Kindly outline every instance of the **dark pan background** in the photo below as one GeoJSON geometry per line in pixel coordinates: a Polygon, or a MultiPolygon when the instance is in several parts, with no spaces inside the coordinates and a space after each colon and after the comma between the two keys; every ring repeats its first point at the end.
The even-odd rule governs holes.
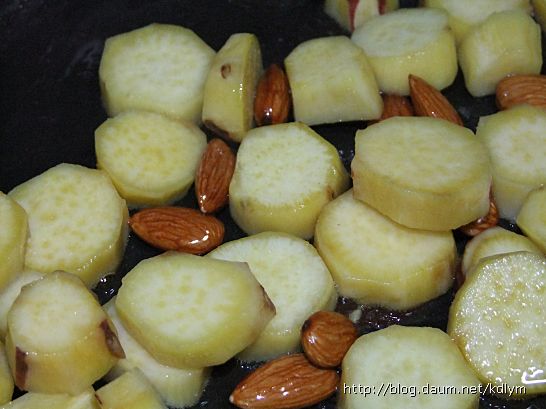
{"type": "MultiPolygon", "coordinates": [[[[233,32],[254,32],[260,40],[265,65],[282,62],[285,56],[300,42],[313,38],[347,33],[322,12],[322,2],[310,0],[228,0],[224,1],[202,0],[96,0],[92,1],[3,0],[0,4],[0,190],[5,192],[61,162],[76,163],[95,168],[94,131],[106,118],[101,102],[98,81],[98,68],[105,38],[155,22],[183,25],[193,30],[217,51],[233,32]]],[[[427,325],[445,329],[448,309],[453,296],[451,292],[415,310],[401,313],[366,307],[358,325],[362,334],[396,323],[407,325],[427,325]]],[[[232,360],[213,371],[212,378],[197,408],[233,408],[227,401],[231,390],[252,367],[232,360]]],[[[456,107],[468,127],[474,130],[480,116],[496,112],[493,96],[476,99],[467,94],[460,74],[454,84],[443,92],[456,107]]],[[[103,303],[119,289],[121,277],[142,259],[159,253],[132,235],[122,264],[115,274],[107,277],[95,290],[103,303]]],[[[356,122],[314,127],[317,132],[335,144],[348,169],[354,151],[354,132],[366,125],[356,122]]],[[[484,395],[481,402],[481,408],[546,409],[546,397],[522,402],[508,402],[484,395]]],[[[226,241],[242,237],[244,233],[233,223],[226,208],[219,216],[226,225],[226,241]]],[[[351,301],[340,299],[337,310],[347,313],[356,307],[351,301]]],[[[335,396],[313,408],[335,409],[335,396]]],[[[179,205],[195,207],[195,197],[191,192],[179,205]]],[[[456,233],[459,250],[464,246],[465,238],[456,233]]],[[[416,1],[402,1],[403,6],[415,6],[416,1]]],[[[331,63],[334,70],[338,61],[316,63],[331,63]]],[[[517,230],[515,226],[503,223],[505,227],[517,230]]]]}

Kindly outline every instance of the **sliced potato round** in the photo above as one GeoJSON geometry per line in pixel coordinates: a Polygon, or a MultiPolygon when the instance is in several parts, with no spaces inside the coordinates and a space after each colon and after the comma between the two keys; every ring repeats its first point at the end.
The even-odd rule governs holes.
{"type": "Polygon", "coordinates": [[[161,113],[176,119],[184,119],[196,122],[200,121],[203,102],[204,83],[215,52],[191,30],[179,26],[163,24],[151,24],[144,27],[112,37],[106,41],[99,68],[99,73],[103,102],[110,117],[125,111],[132,110],[141,110],[161,113]]]}
{"type": "Polygon", "coordinates": [[[14,390],[14,382],[8,362],[4,345],[0,340],[0,406],[10,401],[12,397],[14,390]]]}
{"type": "Polygon", "coordinates": [[[230,212],[235,221],[248,235],[266,231],[281,231],[306,239],[312,237],[316,220],[323,206],[346,189],[349,183],[349,178],[338,155],[336,148],[307,126],[301,123],[289,123],[262,127],[251,130],[244,139],[238,151],[235,171],[229,188],[230,212]]]}
{"type": "Polygon", "coordinates": [[[100,402],[102,408],[107,409],[167,409],[157,392],[140,370],[135,369],[124,373],[124,374],[103,386],[96,391],[96,395],[100,402]]]}
{"type": "Polygon", "coordinates": [[[376,119],[381,116],[383,105],[378,86],[372,69],[363,51],[345,36],[335,36],[314,39],[306,41],[298,45],[285,59],[285,64],[292,95],[295,119],[309,125],[350,121],[376,119]],[[333,65],[332,61],[343,61],[343,64],[333,65]],[[321,60],[325,63],[316,63],[321,60]]]}
{"type": "Polygon", "coordinates": [[[489,207],[489,192],[491,180],[490,164],[485,146],[467,129],[440,119],[421,117],[394,117],[357,132],[355,143],[355,155],[352,166],[355,198],[365,202],[400,224],[413,228],[438,231],[444,231],[457,228],[487,214],[489,207]]]}
{"type": "Polygon", "coordinates": [[[70,164],[60,164],[18,186],[9,193],[10,197],[19,203],[28,213],[29,235],[25,256],[25,265],[28,269],[47,273],[59,270],[67,271],[76,274],[90,287],[94,286],[102,276],[115,270],[121,260],[125,246],[128,231],[127,224],[128,212],[125,201],[121,199],[111,181],[105,172],[70,164]]]}
{"type": "Polygon", "coordinates": [[[466,275],[483,258],[499,254],[521,251],[527,251],[541,255],[541,250],[530,240],[525,236],[512,232],[501,227],[493,227],[475,236],[472,240],[468,242],[464,250],[462,262],[462,272],[466,275]]]}
{"type": "Polygon", "coordinates": [[[164,403],[170,407],[177,408],[191,407],[197,403],[209,378],[210,368],[194,369],[183,369],[167,366],[160,363],[151,356],[127,331],[120,320],[115,307],[115,298],[107,303],[104,307],[117,331],[119,341],[125,353],[125,358],[119,360],[107,375],[106,379],[111,381],[128,372],[138,368],[150,382],[161,397],[164,403]]]}
{"type": "Polygon", "coordinates": [[[529,238],[546,254],[546,187],[541,187],[541,188],[531,192],[526,199],[518,215],[517,220],[518,225],[529,238]]]}
{"type": "Polygon", "coordinates": [[[236,33],[230,37],[214,58],[205,83],[202,117],[203,123],[214,132],[238,142],[242,140],[246,133],[253,126],[254,98],[257,84],[263,70],[260,46],[257,38],[254,34],[246,33],[236,33]]]}
{"type": "Polygon", "coordinates": [[[482,382],[491,385],[493,393],[509,398],[522,398],[526,395],[531,395],[546,392],[546,351],[544,347],[546,334],[546,257],[528,252],[516,252],[482,259],[473,269],[456,295],[449,314],[448,331],[482,382]]]}
{"type": "Polygon", "coordinates": [[[6,349],[12,374],[18,387],[22,390],[44,393],[66,393],[75,395],[83,392],[97,380],[106,374],[123,353],[113,328],[107,316],[92,293],[88,290],[80,279],[72,274],[63,272],[53,272],[23,287],[8,314],[8,332],[6,338],[6,349]]]}
{"type": "Polygon", "coordinates": [[[76,396],[72,396],[67,394],[51,394],[32,392],[28,392],[4,406],[0,407],[0,409],[86,409],[105,409],[100,405],[95,396],[95,391],[91,388],[88,390],[76,396]]]}
{"type": "Polygon", "coordinates": [[[492,14],[501,11],[519,9],[529,13],[532,11],[528,0],[482,0],[478,1],[472,0],[424,0],[424,6],[438,8],[445,10],[449,16],[449,25],[455,36],[458,44],[472,28],[482,23],[488,17],[492,14]]]}
{"type": "Polygon", "coordinates": [[[169,252],[142,261],[124,277],[116,299],[116,309],[124,325],[133,337],[146,348],[155,359],[166,365],[181,368],[201,368],[223,363],[254,342],[264,328],[274,315],[275,308],[263,289],[245,264],[212,259],[182,253],[169,252]]]}
{"type": "Polygon", "coordinates": [[[479,404],[479,381],[449,336],[437,328],[417,327],[405,327],[394,325],[384,329],[361,336],[352,346],[343,360],[341,385],[338,392],[340,397],[338,408],[343,409],[359,409],[363,408],[386,409],[477,409],[479,404]]]}
{"type": "Polygon", "coordinates": [[[95,147],[97,159],[97,166],[107,172],[122,197],[128,202],[129,206],[145,206],[169,204],[183,197],[187,192],[194,180],[196,170],[207,143],[206,136],[198,127],[189,122],[176,121],[154,113],[132,111],[121,114],[104,122],[95,132],[95,147]]]}
{"type": "Polygon", "coordinates": [[[436,9],[416,8],[411,9],[405,8],[372,18],[364,23],[352,33],[352,40],[363,49],[372,67],[381,90],[388,94],[409,95],[408,75],[412,74],[424,79],[428,83],[438,90],[445,88],[454,81],[458,68],[454,37],[449,29],[447,15],[444,11],[436,9]]]}
{"type": "Polygon", "coordinates": [[[300,347],[300,330],[305,320],[316,311],[333,309],[337,300],[337,294],[334,287],[334,283],[327,268],[314,247],[305,240],[283,233],[264,232],[259,234],[226,243],[208,254],[213,258],[232,261],[247,262],[254,275],[266,291],[276,308],[276,315],[269,323],[256,341],[237,356],[244,361],[261,361],[270,359],[285,353],[297,351],[300,347]]]}
{"type": "Polygon", "coordinates": [[[7,331],[7,316],[10,309],[21,290],[23,286],[42,277],[44,275],[38,272],[26,270],[17,275],[15,279],[8,284],[0,293],[0,339],[4,339],[7,331]]]}
{"type": "Polygon", "coordinates": [[[364,304],[378,305],[397,310],[409,309],[434,298],[446,292],[452,284],[456,252],[454,239],[451,232],[434,232],[410,229],[394,222],[367,205],[353,198],[352,191],[348,191],[325,207],[318,220],[315,235],[315,245],[331,272],[340,294],[364,304]]]}
{"type": "Polygon", "coordinates": [[[8,196],[0,192],[0,286],[0,290],[6,287],[17,275],[23,269],[28,228],[27,215],[24,209],[8,196]]]}
{"type": "Polygon", "coordinates": [[[497,83],[506,76],[512,74],[539,74],[542,66],[541,28],[526,11],[518,10],[507,10],[490,15],[484,22],[469,32],[462,41],[458,49],[459,64],[463,73],[466,87],[472,96],[479,97],[495,93],[497,83]]]}
{"type": "Polygon", "coordinates": [[[477,129],[477,136],[487,147],[492,164],[493,184],[493,192],[500,216],[514,221],[525,199],[530,191],[546,183],[546,135],[544,131],[546,127],[546,111],[540,108],[527,105],[521,105],[501,112],[480,118],[477,129]]]}

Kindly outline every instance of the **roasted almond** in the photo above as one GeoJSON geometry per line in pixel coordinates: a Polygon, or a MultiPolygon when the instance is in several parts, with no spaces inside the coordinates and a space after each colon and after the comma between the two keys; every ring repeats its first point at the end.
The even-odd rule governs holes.
{"type": "Polygon", "coordinates": [[[340,313],[327,311],[319,311],[310,316],[303,325],[301,335],[301,342],[303,350],[310,362],[317,366],[325,368],[333,368],[340,365],[345,355],[358,336],[357,330],[353,323],[346,317],[340,313]]]}
{"type": "Polygon", "coordinates": [[[496,91],[496,102],[499,109],[507,109],[513,106],[524,103],[532,105],[546,108],[546,75],[515,75],[506,77],[497,84],[496,91]]]}
{"type": "Polygon", "coordinates": [[[456,291],[463,285],[466,278],[465,274],[463,273],[462,268],[461,262],[459,262],[456,267],[455,269],[455,273],[454,288],[456,291]]]}
{"type": "Polygon", "coordinates": [[[257,126],[277,124],[286,122],[288,117],[291,106],[291,99],[289,85],[287,77],[283,69],[273,63],[264,73],[258,84],[255,97],[254,106],[254,115],[257,126]]]}
{"type": "Polygon", "coordinates": [[[117,358],[122,359],[126,357],[125,353],[121,344],[115,331],[112,327],[112,324],[106,319],[101,322],[100,327],[104,334],[107,347],[111,354],[117,358]]]}
{"type": "Polygon", "coordinates": [[[133,215],[129,220],[129,224],[134,232],[143,240],[153,246],[163,250],[173,250],[195,254],[203,254],[210,251],[222,243],[224,234],[224,224],[213,216],[202,214],[199,210],[179,207],[159,207],[141,210],[133,215]]]}
{"type": "Polygon", "coordinates": [[[336,370],[328,369],[321,369],[312,365],[302,353],[284,356],[267,363],[258,368],[239,383],[230,396],[229,401],[239,408],[256,409],[294,409],[303,408],[317,403],[333,394],[337,389],[339,382],[339,376],[336,370]]]}
{"type": "Polygon", "coordinates": [[[360,0],[347,0],[348,2],[349,21],[350,31],[353,32],[355,28],[355,19],[356,9],[358,5],[359,1],[360,0]]]}
{"type": "Polygon", "coordinates": [[[490,204],[488,213],[484,216],[464,226],[460,227],[460,230],[467,235],[473,237],[486,230],[497,225],[499,220],[499,216],[498,211],[493,197],[490,193],[490,204]]]}
{"type": "Polygon", "coordinates": [[[397,95],[387,94],[382,94],[383,104],[383,111],[381,116],[378,120],[374,121],[370,121],[370,123],[375,123],[392,117],[401,116],[413,116],[414,114],[413,106],[407,97],[397,95]]]}
{"type": "Polygon", "coordinates": [[[451,122],[463,126],[463,121],[455,109],[443,94],[421,78],[410,74],[409,76],[410,94],[416,116],[426,116],[438,118],[450,121],[451,122]]]}
{"type": "Polygon", "coordinates": [[[210,141],[202,157],[196,174],[195,185],[195,190],[198,203],[200,210],[204,213],[212,213],[224,207],[228,203],[229,186],[235,167],[235,156],[227,144],[221,139],[215,138],[210,141]]]}
{"type": "MultiPolygon", "coordinates": [[[[353,32],[355,28],[355,18],[356,10],[360,2],[366,0],[346,0],[348,3],[349,22],[350,26],[350,31],[353,32]]],[[[377,0],[378,13],[381,15],[387,13],[387,7],[386,0],[377,0]]]]}

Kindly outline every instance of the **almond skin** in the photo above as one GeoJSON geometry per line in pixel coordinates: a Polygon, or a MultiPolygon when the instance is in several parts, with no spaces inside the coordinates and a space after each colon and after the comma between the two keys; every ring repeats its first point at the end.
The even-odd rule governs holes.
{"type": "Polygon", "coordinates": [[[395,95],[391,94],[382,94],[383,104],[383,111],[381,116],[378,120],[370,121],[370,124],[379,122],[386,119],[393,117],[400,116],[414,116],[414,110],[412,105],[409,99],[404,96],[395,95]]]}
{"type": "Polygon", "coordinates": [[[496,103],[499,109],[504,110],[516,105],[524,103],[545,108],[546,108],[546,75],[515,75],[503,78],[497,85],[496,90],[496,103]]]}
{"type": "Polygon", "coordinates": [[[100,327],[104,334],[107,347],[111,354],[115,357],[121,359],[126,358],[125,353],[115,331],[112,329],[112,324],[106,319],[101,322],[100,327]]]}
{"type": "MultiPolygon", "coordinates": [[[[349,17],[350,27],[350,31],[353,32],[355,28],[354,23],[355,25],[355,13],[360,1],[364,1],[362,0],[348,0],[349,17]]],[[[378,13],[381,15],[386,13],[386,0],[378,0],[378,13]]]]}
{"type": "Polygon", "coordinates": [[[463,126],[463,121],[455,109],[443,94],[421,78],[410,74],[409,76],[410,94],[416,116],[426,116],[438,118],[450,121],[451,122],[463,126]]]}
{"type": "Polygon", "coordinates": [[[203,214],[195,209],[176,207],[159,207],[141,210],[133,215],[129,220],[129,224],[134,232],[143,240],[153,246],[163,250],[172,250],[196,254],[203,254],[210,251],[222,243],[224,235],[224,224],[213,216],[203,214]]]}
{"type": "Polygon", "coordinates": [[[473,237],[486,230],[497,225],[499,220],[499,216],[497,208],[493,197],[490,192],[490,204],[488,213],[484,216],[466,225],[460,227],[460,230],[467,235],[473,237]]]}
{"type": "Polygon", "coordinates": [[[356,9],[360,0],[348,0],[349,18],[350,31],[353,32],[355,28],[354,24],[356,9]]]}
{"type": "Polygon", "coordinates": [[[464,273],[462,271],[461,263],[459,262],[455,269],[455,277],[454,288],[456,291],[461,288],[462,284],[463,285],[466,278],[464,273]]]}
{"type": "Polygon", "coordinates": [[[28,364],[26,360],[28,353],[24,351],[18,347],[16,347],[15,356],[15,375],[14,380],[17,387],[23,390],[25,389],[26,379],[28,371],[28,364]]]}
{"type": "Polygon", "coordinates": [[[291,106],[291,99],[288,79],[283,69],[273,63],[264,73],[258,84],[254,104],[254,113],[255,121],[258,126],[283,123],[287,121],[291,106]]]}
{"type": "Polygon", "coordinates": [[[196,175],[195,184],[195,190],[198,203],[200,210],[204,213],[212,213],[218,211],[228,203],[229,185],[234,172],[236,159],[234,154],[226,143],[218,137],[209,142],[200,162],[196,175]]]}
{"type": "Polygon", "coordinates": [[[303,350],[310,362],[317,366],[325,368],[334,368],[340,365],[345,355],[358,336],[357,330],[353,323],[346,317],[340,313],[327,311],[319,311],[310,316],[303,325],[301,336],[301,342],[303,350]]]}
{"type": "Polygon", "coordinates": [[[304,408],[317,403],[333,394],[336,390],[340,381],[338,373],[334,370],[317,368],[308,361],[303,354],[294,354],[281,357],[271,361],[258,368],[239,383],[230,396],[229,401],[239,408],[254,409],[295,409],[304,408]]]}

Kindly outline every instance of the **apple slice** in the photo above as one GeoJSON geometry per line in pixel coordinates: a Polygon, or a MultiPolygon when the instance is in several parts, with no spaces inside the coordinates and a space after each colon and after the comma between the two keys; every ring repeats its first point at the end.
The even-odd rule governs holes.
{"type": "Polygon", "coordinates": [[[202,117],[203,123],[210,129],[221,136],[240,142],[248,131],[253,125],[254,98],[257,84],[263,70],[260,46],[257,38],[254,34],[246,33],[238,33],[230,36],[230,37],[214,58],[205,84],[202,117]]]}
{"type": "Polygon", "coordinates": [[[105,385],[96,391],[96,396],[100,403],[102,409],[167,409],[157,392],[142,373],[137,369],[125,373],[116,379],[105,385]]]}
{"type": "Polygon", "coordinates": [[[8,196],[0,192],[0,284],[0,290],[7,286],[17,275],[23,269],[28,226],[27,219],[27,215],[24,209],[8,196]]]}
{"type": "Polygon", "coordinates": [[[493,227],[479,234],[469,241],[465,247],[461,266],[463,274],[467,275],[480,260],[486,257],[513,252],[522,251],[526,251],[538,254],[542,254],[541,250],[530,240],[524,236],[499,227],[493,227]]]}
{"type": "Polygon", "coordinates": [[[99,69],[99,75],[103,101],[109,116],[114,116],[124,111],[139,110],[161,113],[176,119],[184,119],[196,122],[200,121],[203,102],[203,91],[205,80],[215,52],[191,30],[179,26],[163,24],[152,24],[141,28],[109,38],[106,41],[99,69]]]}
{"type": "Polygon", "coordinates": [[[292,95],[295,120],[311,125],[348,121],[377,119],[381,116],[383,105],[376,80],[373,72],[364,52],[345,36],[337,36],[313,39],[300,44],[284,59],[292,95]],[[338,66],[334,61],[344,61],[338,66]]]}
{"type": "Polygon", "coordinates": [[[355,198],[362,200],[393,220],[410,228],[438,231],[444,231],[457,228],[488,214],[491,177],[490,164],[486,148],[470,130],[440,119],[425,117],[394,117],[357,132],[355,143],[355,155],[352,165],[355,198]]]}
{"type": "Polygon", "coordinates": [[[526,199],[517,217],[517,224],[530,239],[546,254],[546,187],[542,187],[531,192],[526,199]]]}
{"type": "Polygon", "coordinates": [[[198,402],[210,375],[210,368],[194,369],[181,369],[163,365],[153,358],[127,331],[120,320],[115,307],[115,297],[103,307],[109,316],[117,332],[119,341],[125,353],[125,358],[118,360],[106,377],[107,380],[112,381],[127,372],[137,369],[141,371],[159,394],[164,403],[170,407],[177,408],[183,408],[193,406],[198,402]]]}
{"type": "Polygon", "coordinates": [[[324,3],[324,11],[331,17],[347,30],[351,32],[373,16],[386,13],[395,10],[399,8],[399,0],[326,0],[324,3]]]}
{"type": "Polygon", "coordinates": [[[4,345],[0,340],[0,406],[10,401],[12,397],[14,390],[14,382],[9,366],[4,345]]]}
{"type": "Polygon", "coordinates": [[[90,389],[76,396],[72,396],[67,394],[50,394],[31,392],[25,394],[3,406],[0,406],[0,409],[104,409],[100,405],[95,396],[95,392],[91,387],[90,389]]]}
{"type": "Polygon", "coordinates": [[[224,260],[246,262],[254,275],[266,291],[276,308],[276,315],[265,328],[257,340],[239,354],[237,358],[247,361],[264,361],[289,352],[294,352],[300,350],[300,330],[306,319],[315,312],[321,310],[332,310],[335,306],[337,299],[334,283],[327,268],[314,247],[305,240],[283,233],[264,232],[259,234],[226,243],[209,253],[210,257],[224,260]]]}
{"type": "Polygon", "coordinates": [[[363,203],[353,198],[353,191],[348,191],[327,205],[322,212],[317,223],[314,243],[332,274],[340,295],[354,299],[361,304],[378,305],[397,310],[403,310],[413,308],[446,292],[452,284],[456,253],[455,243],[451,232],[434,232],[412,229],[399,225],[363,203]]]}
{"type": "Polygon", "coordinates": [[[23,286],[42,277],[44,275],[38,272],[26,270],[16,276],[16,278],[8,284],[5,288],[0,291],[0,338],[4,340],[7,330],[7,316],[10,309],[21,290],[23,286]]]}
{"type": "Polygon", "coordinates": [[[238,150],[235,171],[231,181],[229,192],[229,203],[231,215],[240,228],[249,234],[253,234],[264,231],[282,231],[305,239],[312,238],[317,217],[324,205],[348,188],[349,180],[336,148],[307,126],[300,122],[259,127],[249,131],[238,150]]]}
{"type": "Polygon", "coordinates": [[[83,392],[109,371],[119,357],[123,357],[123,352],[111,323],[93,294],[88,290],[80,279],[72,274],[58,271],[47,275],[23,287],[8,314],[8,332],[6,338],[6,348],[9,362],[16,385],[22,390],[44,393],[66,393],[75,395],[83,392]]]}
{"type": "Polygon", "coordinates": [[[196,170],[207,143],[206,136],[199,128],[192,123],[172,120],[154,113],[132,111],[121,114],[104,122],[95,132],[95,147],[97,159],[97,167],[106,171],[120,194],[132,207],[165,205],[180,199],[186,194],[194,179],[196,170]]]}
{"type": "Polygon", "coordinates": [[[477,409],[479,404],[479,381],[455,344],[447,334],[436,328],[420,327],[406,327],[394,325],[387,328],[361,336],[350,348],[342,363],[342,378],[339,390],[338,409],[359,409],[363,408],[386,409],[406,409],[410,408],[429,409],[477,409]]]}
{"type": "Polygon", "coordinates": [[[495,93],[497,83],[506,76],[512,74],[539,74],[542,66],[541,31],[539,26],[528,13],[520,10],[510,10],[492,14],[480,25],[470,31],[465,37],[461,43],[458,50],[459,63],[464,76],[465,85],[470,94],[475,97],[479,97],[495,93]]]}
{"type": "Polygon", "coordinates": [[[456,342],[477,375],[484,384],[488,384],[494,393],[505,397],[518,399],[546,392],[546,351],[544,347],[546,336],[546,283],[546,260],[544,256],[526,252],[516,252],[484,258],[473,268],[462,286],[457,292],[449,313],[448,333],[456,342]]]}
{"type": "Polygon", "coordinates": [[[431,7],[445,10],[449,16],[449,25],[455,36],[457,43],[460,43],[467,33],[484,22],[491,14],[507,10],[521,10],[530,15],[531,7],[528,0],[481,0],[477,1],[473,0],[423,0],[424,7],[431,7]]]}
{"type": "Polygon", "coordinates": [[[450,85],[454,80],[458,70],[454,36],[449,29],[447,14],[442,10],[427,8],[414,8],[412,9],[400,9],[384,15],[374,17],[361,25],[352,35],[352,40],[363,49],[372,67],[381,91],[388,94],[409,95],[408,75],[412,74],[422,78],[436,89],[441,90],[450,85]]]}
{"type": "Polygon", "coordinates": [[[493,193],[501,217],[514,221],[529,192],[543,185],[546,181],[546,135],[543,131],[546,127],[546,111],[540,108],[525,105],[521,105],[501,112],[480,118],[477,129],[477,136],[487,147],[492,164],[493,182],[493,193]]]}
{"type": "Polygon", "coordinates": [[[128,211],[124,200],[120,198],[110,179],[105,172],[70,164],[60,164],[18,186],[9,193],[10,197],[19,203],[28,213],[29,235],[25,257],[25,265],[27,269],[48,273],[58,270],[68,271],[77,275],[90,287],[94,286],[100,278],[116,269],[122,257],[127,237],[127,223],[128,211]]]}
{"type": "Polygon", "coordinates": [[[246,264],[217,260],[181,253],[168,252],[142,261],[124,277],[116,299],[116,308],[120,318],[131,335],[148,350],[153,357],[162,364],[180,368],[201,368],[224,363],[256,340],[261,332],[274,315],[275,309],[264,290],[252,274],[246,264]]]}

